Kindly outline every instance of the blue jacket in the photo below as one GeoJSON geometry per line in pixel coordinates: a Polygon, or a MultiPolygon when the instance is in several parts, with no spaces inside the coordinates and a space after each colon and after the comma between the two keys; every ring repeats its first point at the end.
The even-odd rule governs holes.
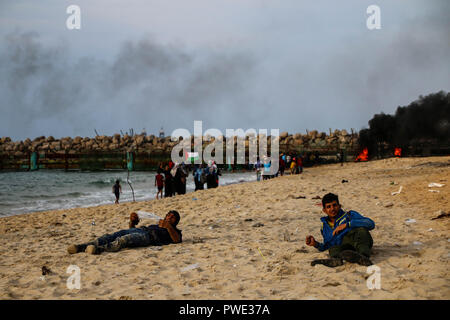
{"type": "Polygon", "coordinates": [[[322,217],[321,220],[323,223],[321,230],[322,235],[325,243],[319,243],[317,247],[318,251],[324,251],[333,246],[340,245],[345,234],[354,228],[363,227],[369,230],[375,229],[375,225],[374,221],[359,214],[358,212],[350,210],[351,211],[346,212],[341,209],[338,216],[335,221],[334,228],[331,228],[328,223],[328,217],[322,217]],[[333,236],[332,233],[339,225],[347,223],[347,227],[338,234],[333,236]]]}

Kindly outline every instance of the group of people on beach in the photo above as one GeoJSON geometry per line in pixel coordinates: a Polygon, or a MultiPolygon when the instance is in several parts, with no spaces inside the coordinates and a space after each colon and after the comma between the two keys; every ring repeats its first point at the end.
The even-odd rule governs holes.
{"type": "Polygon", "coordinates": [[[177,194],[186,194],[186,187],[187,179],[191,170],[192,169],[192,174],[195,187],[195,191],[204,189],[206,184],[207,189],[219,187],[219,176],[221,176],[221,172],[217,165],[213,161],[209,161],[207,165],[203,164],[196,164],[192,167],[192,165],[186,165],[184,162],[180,164],[174,163],[171,161],[163,167],[162,163],[160,164],[155,177],[155,185],[158,189],[156,197],[158,199],[163,198],[163,188],[164,190],[164,197],[171,197],[177,194]]]}
{"type": "MultiPolygon", "coordinates": [[[[320,264],[330,267],[335,267],[343,265],[345,261],[366,266],[372,265],[370,258],[373,240],[369,231],[375,228],[375,223],[370,218],[364,217],[354,210],[344,211],[340,205],[338,196],[332,193],[328,193],[322,199],[322,211],[327,215],[320,219],[322,225],[320,230],[324,242],[318,242],[313,235],[307,235],[305,241],[306,245],[314,247],[320,251],[328,250],[329,258],[312,260],[311,267],[320,264]]],[[[137,227],[140,221],[139,216],[133,211],[130,216],[129,229],[120,230],[112,234],[106,234],[91,242],[70,245],[67,249],[68,253],[73,254],[81,252],[86,252],[92,254],[99,254],[105,251],[110,252],[116,252],[124,248],[143,247],[154,245],[158,246],[182,242],[182,232],[177,227],[180,220],[180,214],[174,210],[170,210],[163,219],[159,220],[158,224],[137,227]]]]}

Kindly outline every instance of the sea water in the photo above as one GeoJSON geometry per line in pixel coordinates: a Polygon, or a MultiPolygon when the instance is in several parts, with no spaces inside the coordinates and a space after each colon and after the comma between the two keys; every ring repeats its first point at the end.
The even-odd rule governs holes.
{"type": "MultiPolygon", "coordinates": [[[[55,210],[111,204],[115,203],[115,196],[112,192],[112,187],[118,178],[122,187],[122,193],[120,197],[120,203],[133,201],[132,191],[127,181],[127,171],[101,171],[93,172],[49,170],[39,170],[28,172],[0,172],[0,216],[7,216],[39,211],[55,210]]],[[[134,190],[135,201],[141,201],[154,199],[157,192],[155,185],[155,172],[130,172],[129,179],[134,190]]],[[[256,181],[256,174],[252,172],[243,172],[235,173],[223,172],[219,180],[219,187],[225,185],[250,181],[256,181]]],[[[196,190],[191,171],[187,180],[187,193],[196,190]]]]}

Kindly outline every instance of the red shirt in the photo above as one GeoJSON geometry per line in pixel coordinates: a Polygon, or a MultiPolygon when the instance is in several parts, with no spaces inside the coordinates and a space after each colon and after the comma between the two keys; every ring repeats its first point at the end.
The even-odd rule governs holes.
{"type": "Polygon", "coordinates": [[[157,185],[158,187],[162,187],[164,184],[164,179],[162,175],[161,174],[157,174],[155,178],[156,178],[157,185]]]}

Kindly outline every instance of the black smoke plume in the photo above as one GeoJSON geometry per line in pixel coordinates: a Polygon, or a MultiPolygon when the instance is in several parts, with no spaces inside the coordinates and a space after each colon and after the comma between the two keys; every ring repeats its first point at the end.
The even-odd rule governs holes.
{"type": "Polygon", "coordinates": [[[441,91],[424,96],[421,96],[407,106],[399,106],[394,115],[384,114],[385,113],[377,114],[369,121],[369,128],[361,130],[359,134],[359,144],[362,148],[367,147],[369,151],[369,155],[385,156],[393,153],[394,147],[401,147],[403,151],[403,155],[407,154],[414,155],[428,154],[432,153],[439,154],[448,153],[450,145],[450,93],[441,91]]]}

